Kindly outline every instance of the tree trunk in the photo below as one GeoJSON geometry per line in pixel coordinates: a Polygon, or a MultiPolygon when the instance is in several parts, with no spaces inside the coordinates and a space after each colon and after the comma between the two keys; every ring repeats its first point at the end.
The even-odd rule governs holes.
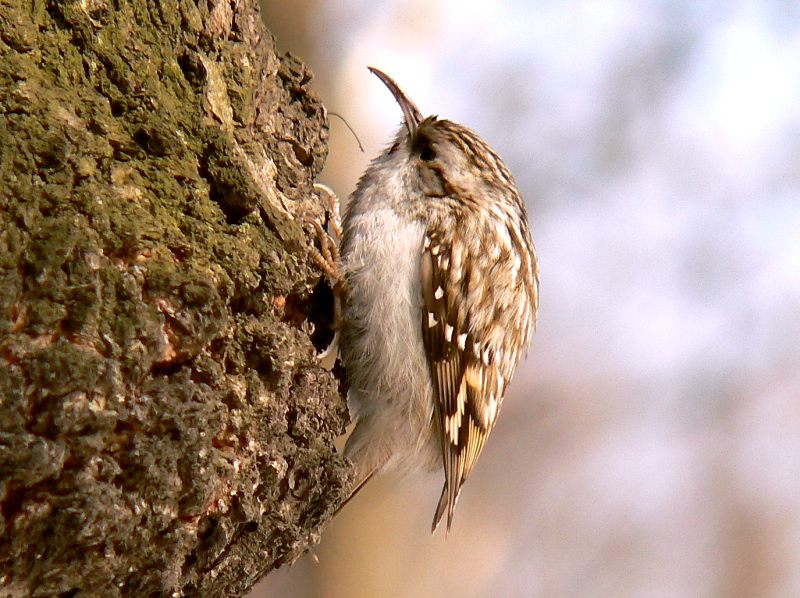
{"type": "Polygon", "coordinates": [[[295,558],[313,544],[345,493],[347,470],[332,446],[348,416],[336,379],[318,366],[309,333],[324,326],[325,295],[313,292],[320,276],[308,258],[307,219],[325,217],[312,185],[326,156],[327,125],[323,105],[308,87],[311,73],[293,56],[278,57],[253,0],[0,0],[0,596],[238,596],[270,570],[295,558]]]}

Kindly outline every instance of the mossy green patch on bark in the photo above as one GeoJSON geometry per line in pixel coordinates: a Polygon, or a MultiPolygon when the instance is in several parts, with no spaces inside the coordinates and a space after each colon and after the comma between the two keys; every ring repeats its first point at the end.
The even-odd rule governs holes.
{"type": "Polygon", "coordinates": [[[309,87],[310,73],[296,58],[277,56],[253,2],[49,1],[0,0],[0,595],[236,595],[245,592],[265,572],[296,557],[315,540],[342,497],[347,473],[332,446],[347,417],[335,378],[318,367],[309,337],[308,298],[319,276],[309,264],[304,219],[322,215],[312,184],[325,159],[327,133],[323,107],[309,87]]]}

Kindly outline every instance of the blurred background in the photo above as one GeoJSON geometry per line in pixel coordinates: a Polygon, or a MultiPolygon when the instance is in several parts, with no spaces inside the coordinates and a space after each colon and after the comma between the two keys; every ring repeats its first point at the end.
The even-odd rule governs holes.
{"type": "Polygon", "coordinates": [[[421,109],[471,126],[497,150],[516,177],[526,202],[541,267],[539,331],[511,386],[500,421],[460,499],[451,534],[428,535],[442,480],[441,474],[409,480],[389,475],[369,484],[328,528],[314,554],[265,578],[250,597],[463,597],[514,596],[651,597],[800,597],[800,4],[794,0],[755,1],[553,0],[413,0],[265,1],[265,17],[281,49],[301,56],[314,71],[316,87],[329,111],[340,113],[358,133],[364,153],[340,119],[331,119],[331,153],[322,179],[346,199],[369,160],[383,148],[401,124],[401,113],[388,91],[365,67],[373,64],[393,76],[421,109]]]}

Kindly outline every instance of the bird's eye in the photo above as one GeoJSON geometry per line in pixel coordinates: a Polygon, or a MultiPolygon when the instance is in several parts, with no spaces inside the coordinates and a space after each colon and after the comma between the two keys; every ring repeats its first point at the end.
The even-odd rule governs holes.
{"type": "Polygon", "coordinates": [[[431,161],[435,159],[437,155],[432,143],[430,139],[423,135],[418,135],[414,141],[413,150],[419,157],[422,161],[431,161]]]}
{"type": "Polygon", "coordinates": [[[426,145],[420,153],[420,158],[424,161],[430,161],[436,158],[436,154],[431,145],[426,145]]]}
{"type": "Polygon", "coordinates": [[[398,147],[399,149],[400,142],[398,141],[393,144],[388,151],[389,156],[390,155],[397,151],[398,147]]]}

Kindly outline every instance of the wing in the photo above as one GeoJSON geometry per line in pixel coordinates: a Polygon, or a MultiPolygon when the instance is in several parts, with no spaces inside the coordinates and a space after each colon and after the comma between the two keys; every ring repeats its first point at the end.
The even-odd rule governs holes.
{"type": "MultiPolygon", "coordinates": [[[[446,482],[434,517],[432,532],[436,529],[446,510],[449,531],[460,489],[471,472],[495,423],[510,372],[501,372],[499,354],[506,337],[513,335],[512,331],[495,330],[505,321],[502,305],[494,305],[491,320],[483,321],[471,308],[480,296],[492,306],[495,292],[489,272],[480,272],[469,265],[479,263],[470,256],[470,243],[454,240],[449,246],[430,232],[425,239],[421,267],[422,290],[424,310],[422,326],[423,338],[430,366],[434,396],[434,423],[439,433],[446,482]]],[[[507,355],[513,362],[512,370],[518,360],[518,356],[507,355]]]]}

